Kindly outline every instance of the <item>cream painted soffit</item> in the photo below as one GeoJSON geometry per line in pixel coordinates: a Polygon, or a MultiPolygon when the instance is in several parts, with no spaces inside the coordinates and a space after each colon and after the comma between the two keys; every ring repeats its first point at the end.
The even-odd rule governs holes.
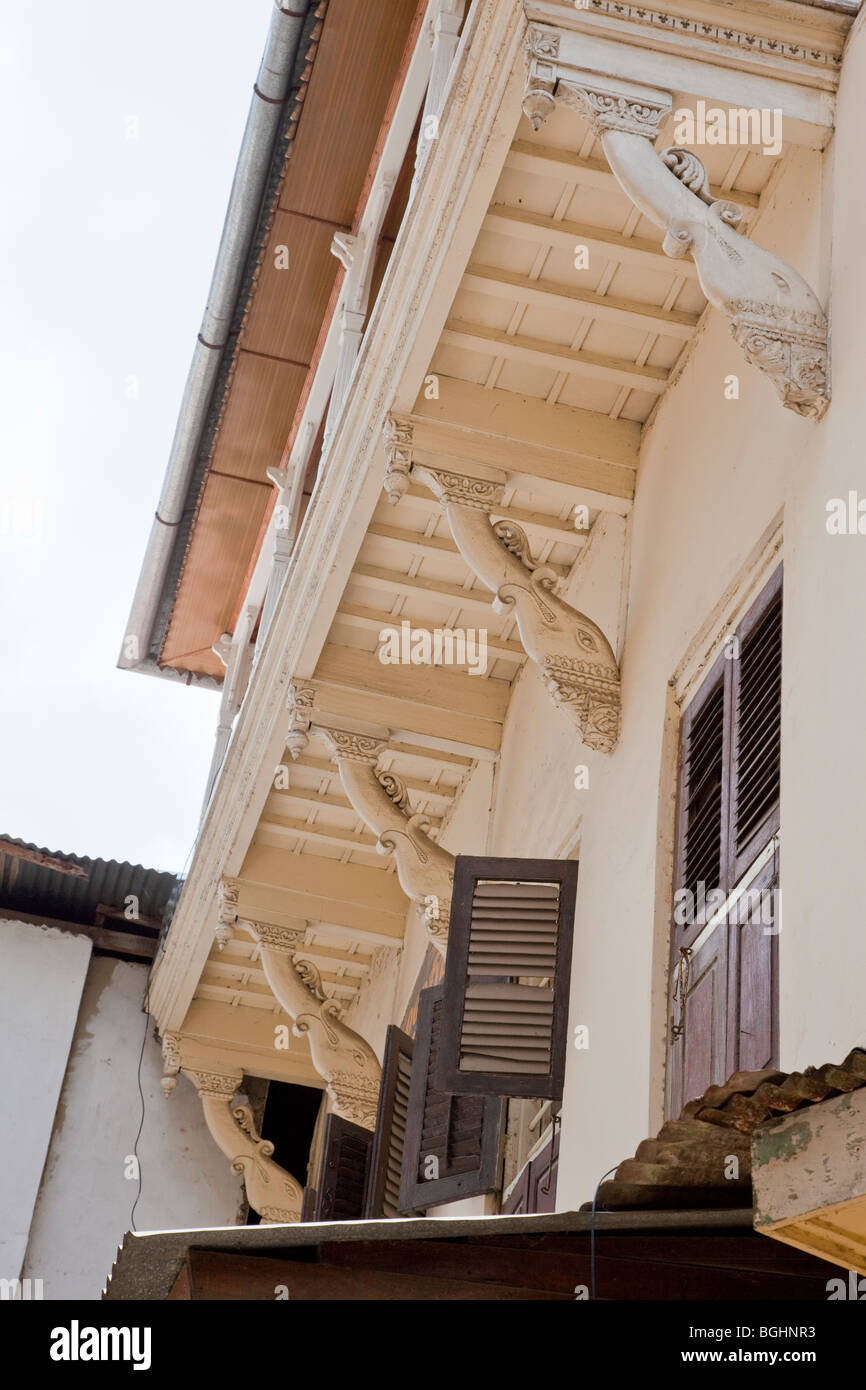
{"type": "MultiPolygon", "coordinates": [[[[292,677],[312,678],[380,491],[385,467],[382,428],[387,410],[412,408],[501,169],[519,116],[524,82],[523,41],[527,22],[515,0],[491,0],[472,6],[465,24],[436,141],[431,149],[364,338],[349,396],[329,447],[291,569],[235,727],[228,753],[209,805],[185,886],[151,984],[150,1007],[160,1029],[180,1030],[213,947],[219,883],[223,876],[240,877],[248,854],[262,851],[251,843],[284,752],[288,728],[287,697],[292,677]]],[[[394,876],[371,868],[380,879],[394,876]]]]}
{"type": "MultiPolygon", "coordinates": [[[[435,847],[465,775],[476,760],[496,758],[512,683],[531,646],[511,610],[492,612],[489,591],[516,575],[567,585],[588,537],[574,527],[574,508],[585,508],[589,528],[604,512],[627,513],[633,499],[641,430],[689,348],[705,304],[692,260],[666,256],[658,230],[617,183],[594,125],[577,109],[558,103],[539,132],[520,113],[528,64],[541,59],[515,0],[475,1],[467,18],[441,123],[365,335],[351,388],[331,442],[280,601],[246,696],[150,995],[159,1027],[177,1028],[206,1007],[261,1018],[274,1003],[254,947],[214,944],[217,888],[224,875],[240,884],[241,916],[281,925],[303,923],[305,948],[319,950],[325,988],[348,1009],[383,951],[400,949],[407,895],[424,910],[431,939],[443,946],[442,920],[427,903],[445,898],[448,880],[426,882],[378,851],[389,833],[435,847]],[[383,625],[487,627],[490,659],[487,672],[382,665],[376,652],[383,625]],[[487,536],[449,512],[449,496],[481,484],[508,572],[498,581],[487,536]],[[333,732],[374,740],[368,791],[340,774],[333,732]],[[590,249],[589,269],[574,267],[577,242],[590,249]],[[378,792],[386,783],[396,791],[387,815],[378,792]],[[423,386],[432,371],[439,394],[429,400],[423,386]],[[387,475],[382,429],[390,418],[387,475]]],[[[685,105],[701,99],[763,104],[784,96],[797,140],[821,148],[830,134],[838,55],[847,19],[790,6],[815,39],[817,58],[692,37],[562,4],[531,5],[530,17],[556,26],[556,46],[628,75],[643,64],[685,105]]],[[[773,157],[730,148],[708,151],[710,194],[739,203],[747,220],[759,217],[761,194],[779,171],[773,157]]],[[[735,7],[763,26],[761,42],[794,44],[783,5],[735,7]]],[[[550,691],[575,707],[583,736],[594,737],[589,685],[550,691]]],[[[731,20],[735,6],[690,8],[707,23],[731,20]]],[[[530,651],[543,669],[545,650],[530,651]]]]}

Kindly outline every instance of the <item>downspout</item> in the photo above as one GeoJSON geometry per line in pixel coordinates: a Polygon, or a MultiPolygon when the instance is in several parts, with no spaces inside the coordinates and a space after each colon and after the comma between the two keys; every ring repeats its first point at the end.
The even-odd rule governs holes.
{"type": "Polygon", "coordinates": [[[168,466],[117,666],[162,676],[163,672],[149,653],[154,627],[173,550],[176,528],[181,522],[205,424],[258,218],[274,147],[305,24],[313,0],[277,0],[244,133],[206,307],[184,393],[168,466]]]}

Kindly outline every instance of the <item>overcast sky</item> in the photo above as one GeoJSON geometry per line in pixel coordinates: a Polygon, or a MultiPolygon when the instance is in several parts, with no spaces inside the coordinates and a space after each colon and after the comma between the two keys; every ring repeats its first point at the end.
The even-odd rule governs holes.
{"type": "Polygon", "coordinates": [[[5,5],[0,40],[0,109],[2,317],[0,375],[0,576],[3,610],[1,832],[55,849],[180,871],[193,844],[214,737],[219,695],[116,669],[116,662],[167,460],[184,384],[205,302],[250,97],[268,28],[273,0],[155,0],[136,6],[116,0],[82,0],[76,5],[5,5]]]}

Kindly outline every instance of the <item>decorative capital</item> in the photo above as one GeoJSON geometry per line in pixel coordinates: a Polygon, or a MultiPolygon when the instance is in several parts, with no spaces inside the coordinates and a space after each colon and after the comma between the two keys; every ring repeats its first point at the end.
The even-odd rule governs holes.
{"type": "Polygon", "coordinates": [[[286,737],[286,746],[294,761],[308,744],[310,723],[315,701],[315,689],[311,684],[294,678],[289,684],[287,691],[286,704],[289,715],[288,727],[286,737]]]}
{"type": "Polygon", "coordinates": [[[556,90],[556,99],[578,110],[588,121],[595,136],[599,138],[606,132],[615,130],[644,137],[652,142],[657,138],[661,122],[672,111],[672,98],[669,93],[629,82],[603,78],[593,74],[577,74],[561,71],[556,90]]]}
{"type": "Polygon", "coordinates": [[[193,1082],[201,1095],[230,1101],[241,1084],[243,1079],[243,1073],[239,1071],[222,1073],[184,1067],[183,1071],[193,1082]]]}
{"type": "Polygon", "coordinates": [[[379,756],[387,744],[387,740],[376,737],[347,730],[317,724],[316,728],[324,735],[331,748],[333,757],[337,762],[346,761],[358,762],[375,766],[379,756]]]}
{"type": "Polygon", "coordinates": [[[395,506],[409,489],[409,478],[412,462],[413,427],[411,423],[389,414],[386,418],[383,431],[387,463],[387,467],[383,486],[390,504],[395,506]]]}
{"type": "Polygon", "coordinates": [[[413,473],[433,494],[443,507],[454,505],[488,513],[501,504],[504,494],[504,484],[447,470],[414,464],[413,473]]]}
{"type": "Polygon", "coordinates": [[[375,1129],[380,1080],[379,1075],[365,1075],[355,1072],[333,1071],[327,1080],[327,1091],[335,1112],[369,1130],[375,1129]]]}
{"type": "Polygon", "coordinates": [[[248,919],[239,919],[238,925],[243,927],[259,945],[288,954],[292,953],[303,946],[307,931],[248,919]]]}

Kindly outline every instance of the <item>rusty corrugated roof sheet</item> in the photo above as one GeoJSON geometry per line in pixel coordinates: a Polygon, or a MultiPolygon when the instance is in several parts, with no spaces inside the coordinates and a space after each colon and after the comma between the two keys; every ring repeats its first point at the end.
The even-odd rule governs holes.
{"type": "MultiPolygon", "coordinates": [[[[101,908],[113,908],[122,915],[126,898],[133,895],[138,899],[140,919],[161,923],[177,880],[174,874],[114,860],[95,859],[48,850],[9,836],[0,836],[0,912],[7,916],[14,911],[85,925],[93,925],[101,908]],[[82,876],[60,871],[9,852],[11,845],[33,852],[58,863],[81,868],[82,876]]],[[[136,932],[142,931],[139,923],[130,923],[136,932]]]]}

